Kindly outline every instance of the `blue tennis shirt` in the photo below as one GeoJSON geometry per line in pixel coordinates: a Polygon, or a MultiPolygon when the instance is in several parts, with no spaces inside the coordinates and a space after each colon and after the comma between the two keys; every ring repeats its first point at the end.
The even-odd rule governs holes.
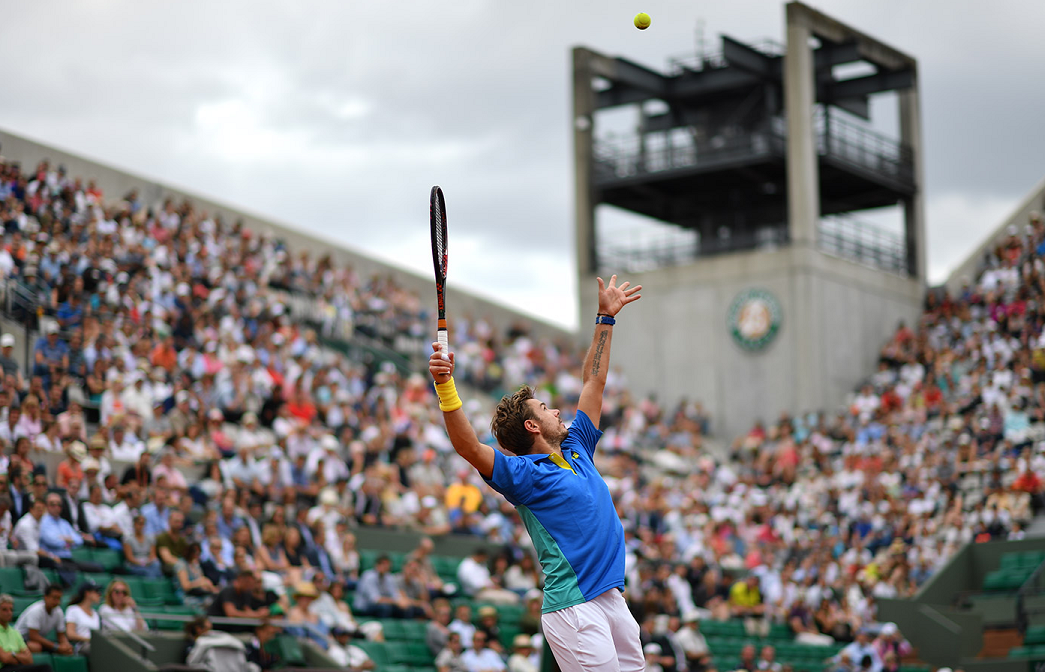
{"type": "Polygon", "coordinates": [[[561,446],[564,462],[556,463],[557,457],[545,454],[510,456],[496,450],[492,476],[486,481],[516,507],[533,541],[546,577],[542,612],[548,613],[586,602],[613,588],[623,591],[625,582],[625,553],[623,528],[615,509],[608,487],[592,462],[595,446],[602,434],[580,410],[561,446]]]}

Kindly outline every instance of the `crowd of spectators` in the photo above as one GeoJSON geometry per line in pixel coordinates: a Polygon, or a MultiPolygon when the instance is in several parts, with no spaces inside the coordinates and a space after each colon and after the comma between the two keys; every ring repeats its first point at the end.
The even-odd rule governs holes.
{"type": "MultiPolygon", "coordinates": [[[[540,605],[541,576],[527,535],[514,511],[452,453],[427,379],[348,359],[327,340],[360,335],[393,344],[398,334],[421,339],[431,319],[425,303],[386,277],[369,278],[182,202],[145,203],[135,191],[116,198],[44,161],[30,171],[0,160],[0,272],[11,317],[42,333],[20,366],[12,333],[0,335],[0,547],[6,561],[55,568],[65,580],[95,568],[72,553],[83,545],[120,550],[129,574],[174,578],[186,601],[219,616],[284,614],[328,648],[345,636],[382,637],[359,618],[422,618],[436,625],[448,617],[442,598],[458,593],[496,604],[540,605]],[[384,560],[362,574],[353,529],[372,526],[478,535],[504,550],[462,562],[457,585],[445,586],[425,559],[432,546],[424,543],[398,574],[384,560]],[[311,306],[307,321],[290,309],[302,296],[311,306]],[[351,609],[341,598],[344,590],[356,590],[351,609]]],[[[648,657],[667,672],[704,670],[710,663],[698,632],[700,619],[745,618],[752,634],[782,622],[807,641],[852,641],[869,626],[876,632],[875,601],[912,595],[964,542],[1017,537],[1041,503],[1043,459],[1036,427],[1045,420],[1045,227],[1036,216],[988,255],[981,275],[955,296],[931,292],[919,324],[900,326],[881,352],[879,368],[844,408],[757,423],[722,454],[707,450],[710,422],[699,403],[685,400],[671,406],[630,394],[624,375],[613,370],[607,382],[598,465],[606,477],[626,530],[628,601],[641,624],[648,657]]],[[[493,444],[482,395],[531,384],[571,422],[580,390],[581,354],[572,344],[532,337],[523,324],[501,333],[483,318],[454,321],[458,381],[473,392],[467,408],[482,439],[493,444]]],[[[444,660],[473,654],[463,669],[488,669],[470,631],[436,642],[444,660]]],[[[480,646],[523,672],[528,648],[508,652],[487,633],[480,646]]],[[[120,592],[106,593],[104,608],[120,609],[126,627],[140,626],[120,592]]]]}

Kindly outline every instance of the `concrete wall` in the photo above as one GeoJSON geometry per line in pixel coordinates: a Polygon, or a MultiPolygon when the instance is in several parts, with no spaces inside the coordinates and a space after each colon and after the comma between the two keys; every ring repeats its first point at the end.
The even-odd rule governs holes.
{"type": "Polygon", "coordinates": [[[1002,239],[1007,236],[1006,229],[1011,225],[1018,225],[1022,234],[1022,228],[1029,223],[1029,214],[1034,211],[1045,214],[1045,178],[1032,189],[1032,190],[999,225],[995,227],[977,247],[967,256],[965,260],[952,271],[945,283],[948,290],[953,293],[958,292],[964,283],[973,281],[980,268],[984,255],[1002,239]]]}
{"type": "MultiPolygon", "coordinates": [[[[783,410],[791,413],[836,408],[859,380],[872,373],[879,349],[901,319],[913,324],[920,313],[922,290],[920,283],[829,256],[807,247],[791,246],[774,251],[740,253],[704,259],[690,265],[666,268],[618,278],[643,285],[642,300],[623,309],[613,335],[614,365],[622,367],[635,394],[655,393],[668,404],[682,396],[701,401],[712,416],[716,435],[727,439],[747,430],[754,419],[774,420],[783,410]],[[774,341],[762,352],[747,352],[734,343],[727,324],[728,308],[740,291],[756,288],[770,291],[782,305],[782,325],[774,341]]],[[[596,312],[596,283],[592,277],[580,279],[582,338],[587,338],[596,312]]]]}
{"type": "MultiPolygon", "coordinates": [[[[144,202],[151,205],[169,198],[180,199],[189,198],[201,208],[233,221],[240,219],[252,230],[281,237],[295,250],[305,250],[319,254],[330,253],[339,265],[354,267],[363,277],[375,274],[391,275],[401,285],[418,294],[435,308],[434,284],[430,275],[419,275],[371,258],[335,239],[305,232],[292,226],[144,177],[107,166],[101,163],[0,129],[0,152],[7,160],[20,161],[24,167],[32,168],[42,159],[49,159],[51,163],[64,165],[69,176],[95,180],[106,196],[107,200],[120,197],[136,188],[144,202]]],[[[550,324],[524,316],[512,309],[461,289],[450,282],[447,299],[451,320],[451,345],[453,341],[452,315],[484,316],[501,329],[522,319],[528,320],[535,335],[556,339],[573,337],[572,333],[550,324]]],[[[418,213],[419,225],[427,225],[427,211],[418,213]]],[[[435,335],[434,319],[431,335],[435,335]]]]}

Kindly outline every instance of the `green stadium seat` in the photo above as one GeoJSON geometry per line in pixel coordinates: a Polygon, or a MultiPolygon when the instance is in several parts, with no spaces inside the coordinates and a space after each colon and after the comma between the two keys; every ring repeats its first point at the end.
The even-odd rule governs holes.
{"type": "Polygon", "coordinates": [[[899,668],[899,672],[932,672],[931,666],[925,665],[903,665],[899,668]]]}
{"type": "Polygon", "coordinates": [[[500,630],[500,642],[505,648],[509,652],[513,650],[513,641],[516,636],[522,633],[522,630],[516,626],[502,626],[500,630]]]}
{"type": "Polygon", "coordinates": [[[1002,555],[1000,565],[1000,569],[1015,569],[1020,567],[1022,562],[1022,554],[1011,552],[1002,555]]]}
{"type": "Polygon", "coordinates": [[[82,656],[57,656],[52,656],[52,661],[51,665],[53,672],[88,672],[87,658],[82,656]]]}
{"type": "Polygon", "coordinates": [[[1025,633],[1023,642],[1024,646],[1039,644],[1045,644],[1045,625],[1030,626],[1025,633]]]}
{"type": "Polygon", "coordinates": [[[733,670],[740,666],[740,658],[736,656],[726,657],[721,657],[717,656],[713,658],[714,665],[720,670],[733,670]]]}
{"type": "Polygon", "coordinates": [[[788,625],[784,624],[773,624],[770,628],[768,639],[782,641],[791,641],[794,637],[793,633],[788,625]]]}
{"type": "Polygon", "coordinates": [[[30,605],[43,598],[39,595],[33,596],[25,596],[23,597],[13,596],[14,606],[14,619],[17,619],[20,614],[30,605]]]}
{"type": "Polygon", "coordinates": [[[386,641],[405,641],[409,639],[402,621],[394,619],[385,619],[380,621],[382,625],[384,634],[386,641]]]}
{"type": "Polygon", "coordinates": [[[24,580],[23,573],[20,567],[0,567],[0,592],[11,594],[13,596],[23,596],[33,594],[32,592],[24,590],[24,580]]]}
{"type": "Polygon", "coordinates": [[[269,642],[266,646],[266,650],[277,655],[280,661],[280,667],[305,667],[307,663],[304,653],[298,641],[295,637],[287,635],[280,635],[269,642]]]}
{"type": "MultiPolygon", "coordinates": [[[[154,613],[162,613],[181,616],[193,616],[197,615],[197,609],[187,605],[182,604],[178,605],[168,605],[158,608],[146,608],[144,611],[154,613]]],[[[184,629],[185,622],[180,620],[156,619],[151,619],[149,622],[150,628],[163,631],[179,631],[184,629]]]]}
{"type": "Polygon", "coordinates": [[[983,590],[987,592],[1010,591],[1018,590],[1021,585],[1027,580],[1028,572],[1022,569],[1014,570],[996,570],[988,573],[984,580],[983,586],[983,590]]]}
{"type": "Polygon", "coordinates": [[[397,573],[401,571],[402,567],[405,563],[408,554],[401,552],[389,552],[388,555],[392,563],[392,571],[397,573]]]}
{"type": "Polygon", "coordinates": [[[374,550],[359,550],[360,562],[360,573],[371,568],[375,565],[377,558],[381,556],[385,552],[374,550]]]}
{"type": "Polygon", "coordinates": [[[495,607],[498,612],[500,625],[518,625],[525,612],[525,606],[521,605],[500,605],[495,607]]]}
{"type": "Polygon", "coordinates": [[[434,658],[424,642],[405,642],[398,644],[391,652],[391,663],[409,666],[431,666],[433,662],[434,658]]]}
{"type": "Polygon", "coordinates": [[[389,645],[383,642],[377,642],[366,640],[357,640],[352,643],[364,650],[381,670],[385,672],[390,657],[388,653],[388,649],[389,645]]]}
{"type": "Polygon", "coordinates": [[[461,562],[461,558],[449,556],[431,556],[431,562],[433,567],[438,574],[442,577],[452,577],[456,580],[457,570],[461,562]]]}
{"type": "Polygon", "coordinates": [[[93,562],[92,548],[85,546],[80,546],[72,550],[72,559],[75,561],[80,561],[93,562]]]}
{"type": "Polygon", "coordinates": [[[56,585],[54,584],[61,585],[61,579],[56,569],[47,568],[41,570],[47,580],[48,580],[49,584],[56,585]]]}
{"type": "MultiPolygon", "coordinates": [[[[135,597],[136,602],[143,606],[161,606],[167,604],[176,604],[180,602],[171,580],[165,579],[141,579],[140,585],[141,589],[140,597],[135,597]]],[[[132,591],[132,595],[136,594],[133,587],[128,584],[132,591]]]]}
{"type": "Polygon", "coordinates": [[[127,586],[131,595],[136,602],[142,603],[142,600],[146,600],[145,604],[148,600],[145,590],[145,579],[141,577],[128,575],[119,577],[127,586]]]}
{"type": "Polygon", "coordinates": [[[405,640],[412,641],[424,641],[427,633],[427,625],[425,621],[411,620],[400,621],[405,640]]]}
{"type": "Polygon", "coordinates": [[[39,665],[43,665],[52,666],[52,655],[49,653],[34,653],[32,657],[33,659],[33,664],[39,665]]]}
{"type": "Polygon", "coordinates": [[[123,565],[123,557],[122,553],[109,549],[91,549],[91,555],[90,560],[95,563],[100,565],[104,571],[110,572],[123,565]]]}

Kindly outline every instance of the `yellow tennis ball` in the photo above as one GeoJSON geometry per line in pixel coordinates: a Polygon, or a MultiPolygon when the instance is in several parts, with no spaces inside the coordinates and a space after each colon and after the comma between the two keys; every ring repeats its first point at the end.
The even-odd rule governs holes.
{"type": "Polygon", "coordinates": [[[634,17],[634,23],[635,27],[641,30],[644,30],[650,26],[651,22],[650,16],[647,13],[641,12],[634,17]]]}

